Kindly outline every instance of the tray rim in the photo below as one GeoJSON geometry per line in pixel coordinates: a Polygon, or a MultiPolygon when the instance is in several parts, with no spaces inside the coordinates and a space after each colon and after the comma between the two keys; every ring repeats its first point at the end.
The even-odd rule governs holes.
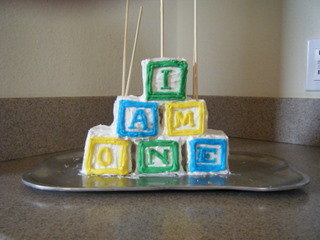
{"type": "MultiPolygon", "coordinates": [[[[42,167],[44,165],[48,162],[59,157],[73,155],[71,154],[83,153],[83,151],[76,150],[69,153],[58,154],[44,159],[41,163],[34,168],[27,172],[26,172],[21,176],[21,180],[23,184],[34,189],[41,190],[63,192],[133,192],[156,191],[180,191],[223,190],[243,191],[254,192],[269,192],[284,191],[298,189],[310,183],[311,179],[308,175],[298,170],[290,164],[283,158],[267,154],[263,154],[251,152],[241,151],[231,151],[229,156],[232,155],[242,154],[254,156],[266,157],[270,157],[275,158],[286,163],[289,169],[295,172],[301,176],[302,180],[298,183],[289,185],[273,187],[253,187],[247,186],[209,185],[206,186],[202,185],[181,185],[175,186],[171,185],[163,186],[147,186],[113,187],[106,188],[96,187],[61,187],[51,186],[39,183],[36,181],[32,181],[32,172],[38,168],[42,167]]],[[[142,178],[148,178],[148,176],[139,176],[142,178]]],[[[188,174],[183,176],[188,177],[188,174]]]]}

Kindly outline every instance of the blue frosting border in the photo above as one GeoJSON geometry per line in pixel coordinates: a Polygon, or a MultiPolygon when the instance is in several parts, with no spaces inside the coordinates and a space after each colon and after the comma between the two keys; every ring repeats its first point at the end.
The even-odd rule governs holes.
{"type": "Polygon", "coordinates": [[[190,150],[189,155],[189,172],[217,172],[227,170],[227,140],[223,139],[197,138],[199,139],[194,139],[188,142],[190,150]],[[220,163],[221,164],[215,165],[197,165],[196,156],[197,144],[216,145],[221,145],[220,163]]]}
{"type": "Polygon", "coordinates": [[[127,100],[120,100],[119,102],[118,117],[117,130],[117,134],[121,137],[145,137],[156,136],[158,133],[158,104],[154,102],[142,102],[127,100]],[[153,125],[150,131],[146,132],[128,131],[126,130],[125,121],[125,112],[127,107],[144,108],[148,108],[152,109],[152,119],[153,125]]]}

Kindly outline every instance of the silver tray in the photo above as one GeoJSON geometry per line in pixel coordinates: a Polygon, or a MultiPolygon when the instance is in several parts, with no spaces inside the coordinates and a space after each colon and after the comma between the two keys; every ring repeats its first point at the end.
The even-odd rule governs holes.
{"type": "Polygon", "coordinates": [[[229,166],[231,174],[224,176],[190,176],[186,175],[178,177],[166,176],[157,177],[151,176],[135,178],[129,177],[84,176],[80,172],[82,161],[83,152],[75,152],[56,156],[48,159],[34,169],[26,173],[22,177],[22,182],[26,185],[33,188],[42,190],[59,191],[87,192],[92,191],[147,191],[170,190],[230,190],[253,191],[278,191],[296,189],[308,184],[310,180],[308,176],[289,166],[286,161],[273,156],[244,152],[232,152],[229,157],[229,166]]]}

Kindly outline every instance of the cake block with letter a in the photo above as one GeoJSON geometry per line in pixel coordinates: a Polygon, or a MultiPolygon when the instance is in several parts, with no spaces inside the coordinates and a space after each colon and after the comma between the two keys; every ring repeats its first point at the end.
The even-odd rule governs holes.
{"type": "Polygon", "coordinates": [[[166,134],[169,136],[180,136],[197,135],[204,134],[206,130],[207,122],[207,114],[205,102],[202,100],[198,100],[200,101],[196,101],[174,102],[165,104],[165,124],[166,134]]]}
{"type": "Polygon", "coordinates": [[[100,125],[90,129],[87,138],[85,146],[84,158],[82,168],[82,172],[88,175],[103,175],[107,174],[116,175],[128,175],[131,171],[131,141],[123,140],[118,138],[110,137],[111,133],[111,128],[107,126],[100,125]]]}
{"type": "Polygon", "coordinates": [[[118,110],[115,114],[117,115],[117,132],[120,137],[132,137],[130,138],[139,137],[147,137],[156,136],[158,133],[158,104],[154,102],[143,102],[127,100],[120,100],[118,104],[118,110]]]}
{"type": "Polygon", "coordinates": [[[186,82],[188,67],[187,63],[184,59],[174,58],[156,58],[152,59],[147,59],[142,62],[142,69],[144,88],[144,95],[148,101],[151,100],[159,101],[174,100],[178,100],[183,101],[186,97],[186,82]]]}
{"type": "Polygon", "coordinates": [[[187,140],[188,164],[188,174],[196,174],[219,173],[224,174],[229,172],[228,169],[228,164],[227,160],[228,156],[228,139],[226,135],[222,131],[208,130],[208,134],[199,136],[189,137],[187,140]]]}
{"type": "Polygon", "coordinates": [[[181,165],[181,153],[180,146],[178,142],[173,140],[155,140],[153,141],[142,141],[138,143],[137,158],[137,172],[140,174],[147,174],[170,173],[174,173],[183,172],[181,165]]]}

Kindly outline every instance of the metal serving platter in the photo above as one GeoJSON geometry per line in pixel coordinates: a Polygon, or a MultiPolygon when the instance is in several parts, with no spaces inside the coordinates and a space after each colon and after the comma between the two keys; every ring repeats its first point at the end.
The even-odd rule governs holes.
{"type": "Polygon", "coordinates": [[[186,175],[178,177],[166,176],[157,177],[153,176],[141,177],[118,177],[96,176],[85,176],[80,173],[82,161],[83,152],[74,152],[69,154],[65,154],[53,157],[46,160],[36,168],[26,173],[21,177],[24,184],[35,189],[55,191],[85,192],[96,191],[148,191],[171,190],[229,190],[252,191],[280,191],[300,188],[309,183],[310,177],[291,167],[282,159],[273,156],[244,152],[231,152],[229,159],[229,166],[231,174],[224,176],[190,176],[186,175]]]}

